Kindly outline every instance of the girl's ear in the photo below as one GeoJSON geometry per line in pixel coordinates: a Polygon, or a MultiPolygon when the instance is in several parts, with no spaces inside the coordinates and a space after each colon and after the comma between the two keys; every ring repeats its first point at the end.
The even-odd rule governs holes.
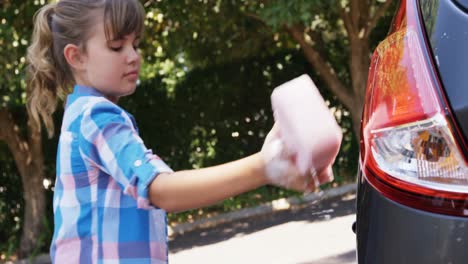
{"type": "Polygon", "coordinates": [[[78,71],[83,69],[84,67],[84,55],[81,51],[79,47],[73,44],[67,44],[64,49],[64,56],[67,62],[71,67],[73,69],[78,71]]]}

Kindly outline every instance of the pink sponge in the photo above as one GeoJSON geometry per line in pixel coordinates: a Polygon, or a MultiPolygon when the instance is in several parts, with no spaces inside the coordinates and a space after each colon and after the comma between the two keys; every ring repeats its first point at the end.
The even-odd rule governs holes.
{"type": "Polygon", "coordinates": [[[318,180],[322,183],[327,182],[332,180],[331,166],[335,159],[339,150],[342,138],[342,132],[334,117],[328,108],[315,85],[308,75],[305,74],[276,88],[271,95],[271,100],[276,122],[279,127],[280,136],[289,152],[290,152],[296,157],[295,162],[299,170],[303,175],[307,172],[318,173],[318,180]]]}

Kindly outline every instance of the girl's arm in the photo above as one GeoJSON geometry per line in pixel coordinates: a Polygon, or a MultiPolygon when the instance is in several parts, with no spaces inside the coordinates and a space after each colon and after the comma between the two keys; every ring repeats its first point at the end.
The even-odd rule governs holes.
{"type": "Polygon", "coordinates": [[[311,191],[317,187],[318,182],[312,172],[305,175],[301,175],[294,164],[293,159],[285,148],[280,137],[278,129],[275,125],[267,136],[260,152],[239,160],[216,166],[194,170],[179,171],[174,173],[164,173],[157,176],[149,186],[149,199],[152,204],[169,212],[181,211],[210,205],[230,197],[256,188],[266,184],[271,184],[299,191],[311,191]]]}
{"type": "Polygon", "coordinates": [[[191,170],[179,171],[172,173],[165,173],[158,175],[149,187],[149,197],[152,204],[169,212],[182,211],[205,206],[210,205],[230,197],[256,188],[269,183],[268,177],[265,172],[265,165],[261,153],[258,153],[239,160],[220,165],[206,168],[191,170]]]}

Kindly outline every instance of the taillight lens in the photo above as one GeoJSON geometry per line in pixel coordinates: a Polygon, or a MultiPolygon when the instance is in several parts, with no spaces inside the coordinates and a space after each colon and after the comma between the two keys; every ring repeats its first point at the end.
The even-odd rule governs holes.
{"type": "Polygon", "coordinates": [[[459,215],[465,215],[465,202],[468,197],[468,168],[465,160],[453,135],[454,131],[448,109],[444,103],[443,96],[440,92],[429,58],[425,52],[424,36],[421,30],[418,16],[417,1],[402,1],[390,34],[376,49],[373,55],[368,80],[362,127],[362,152],[361,160],[368,181],[387,197],[413,207],[435,212],[459,215]]]}

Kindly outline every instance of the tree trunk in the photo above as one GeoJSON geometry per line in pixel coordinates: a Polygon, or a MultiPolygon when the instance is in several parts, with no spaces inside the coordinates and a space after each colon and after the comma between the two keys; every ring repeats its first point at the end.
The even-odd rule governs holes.
{"type": "MultiPolygon", "coordinates": [[[[361,123],[362,103],[360,104],[356,104],[355,106],[348,109],[350,112],[353,124],[353,131],[357,141],[358,141],[359,144],[360,138],[360,129],[361,123]]],[[[357,102],[360,99],[356,99],[357,102]]]]}
{"type": "Polygon", "coordinates": [[[13,119],[11,115],[5,108],[0,111],[0,124],[2,124],[2,130],[0,133],[0,140],[4,140],[7,144],[13,156],[22,181],[24,202],[24,213],[20,246],[18,253],[19,258],[28,257],[34,249],[43,245],[38,245],[38,239],[41,233],[45,218],[45,191],[43,186],[44,174],[44,160],[43,156],[41,134],[40,130],[29,122],[28,129],[29,134],[27,140],[23,139],[20,134],[20,129],[13,119]]]}
{"type": "Polygon", "coordinates": [[[351,78],[351,87],[347,87],[338,77],[328,60],[321,54],[305,39],[305,35],[308,34],[314,44],[317,35],[306,32],[304,25],[286,26],[286,29],[293,39],[300,45],[305,57],[319,76],[323,79],[329,89],[349,111],[351,115],[353,123],[353,129],[358,142],[360,139],[360,130],[362,110],[364,104],[365,94],[370,58],[369,38],[370,34],[377,24],[378,20],[386,13],[393,0],[386,0],[385,3],[372,6],[367,1],[351,0],[348,7],[344,7],[341,11],[341,17],[343,21],[350,47],[350,55],[348,64],[351,78]]]}
{"type": "Polygon", "coordinates": [[[19,253],[20,258],[29,256],[32,251],[38,247],[44,246],[39,244],[39,238],[45,219],[45,196],[43,184],[43,180],[44,178],[42,169],[35,169],[38,167],[42,167],[42,164],[28,164],[25,169],[26,173],[21,175],[25,201],[24,214],[24,220],[20,244],[19,253]]]}
{"type": "Polygon", "coordinates": [[[363,108],[365,96],[365,92],[367,83],[368,73],[370,62],[370,50],[368,42],[368,39],[362,39],[357,36],[353,36],[350,42],[351,57],[349,62],[351,75],[351,79],[353,94],[353,105],[347,106],[352,118],[354,132],[357,140],[360,141],[360,128],[363,108]]]}
{"type": "Polygon", "coordinates": [[[350,66],[352,87],[348,89],[339,79],[333,69],[326,61],[321,54],[316,51],[313,46],[309,45],[304,38],[304,28],[300,26],[286,28],[292,37],[299,43],[304,53],[305,57],[312,66],[316,72],[325,82],[330,90],[336,95],[338,99],[349,111],[353,122],[353,130],[358,141],[360,136],[360,123],[362,110],[369,63],[369,48],[365,40],[360,39],[356,36],[350,36],[350,49],[351,51],[349,64],[350,66]]]}

